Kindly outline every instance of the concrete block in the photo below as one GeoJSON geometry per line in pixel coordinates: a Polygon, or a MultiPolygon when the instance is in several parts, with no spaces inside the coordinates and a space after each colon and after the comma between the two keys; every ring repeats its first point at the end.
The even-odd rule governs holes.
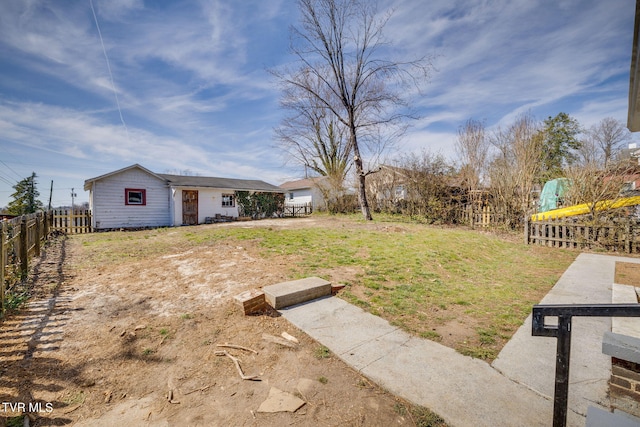
{"type": "Polygon", "coordinates": [[[258,289],[252,289],[235,296],[234,299],[241,307],[245,315],[249,315],[266,309],[265,293],[258,289]]]}
{"type": "Polygon", "coordinates": [[[635,337],[609,332],[605,332],[602,343],[602,351],[604,354],[631,362],[640,363],[640,339],[635,337]]]}
{"type": "Polygon", "coordinates": [[[279,283],[277,284],[266,286],[263,289],[267,303],[275,309],[279,309],[308,301],[324,296],[331,295],[331,283],[323,279],[316,277],[311,277],[303,279],[279,283]]]}

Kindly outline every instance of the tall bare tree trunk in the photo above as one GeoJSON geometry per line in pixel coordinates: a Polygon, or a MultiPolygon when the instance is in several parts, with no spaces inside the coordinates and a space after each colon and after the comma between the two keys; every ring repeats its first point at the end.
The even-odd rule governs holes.
{"type": "Polygon", "coordinates": [[[358,180],[360,206],[365,220],[372,220],[366,194],[365,178],[373,171],[363,169],[372,165],[364,162],[362,156],[373,156],[378,149],[380,154],[393,137],[397,138],[405,130],[404,121],[414,117],[406,109],[402,88],[408,85],[419,90],[432,71],[431,56],[400,62],[384,58],[388,51],[389,41],[383,37],[383,29],[390,17],[390,13],[378,14],[376,3],[359,0],[298,0],[301,16],[300,27],[292,27],[291,51],[299,60],[294,68],[284,67],[280,71],[272,70],[273,74],[280,79],[284,89],[284,107],[294,112],[284,126],[294,124],[300,113],[307,115],[318,112],[349,129],[349,146],[343,153],[352,154],[358,180]],[[364,144],[362,153],[358,145],[357,136],[359,129],[367,129],[359,134],[364,144]]]}
{"type": "Polygon", "coordinates": [[[355,134],[352,134],[351,138],[353,143],[354,161],[356,168],[356,172],[358,179],[358,195],[361,209],[364,219],[369,221],[373,219],[371,214],[366,195],[366,173],[364,172],[362,160],[360,156],[360,153],[355,134]]]}

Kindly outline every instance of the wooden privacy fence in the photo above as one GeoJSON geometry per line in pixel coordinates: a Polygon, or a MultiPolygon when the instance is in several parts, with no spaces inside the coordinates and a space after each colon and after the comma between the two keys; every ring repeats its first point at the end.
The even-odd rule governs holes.
{"type": "Polygon", "coordinates": [[[18,283],[25,279],[28,273],[30,259],[40,255],[43,242],[47,239],[51,232],[62,232],[66,234],[91,232],[91,212],[82,210],[53,210],[46,212],[40,212],[18,217],[5,221],[0,221],[0,314],[4,311],[6,304],[6,291],[11,289],[18,283]]]}
{"type": "Polygon", "coordinates": [[[6,298],[5,291],[24,279],[28,272],[28,262],[31,257],[40,255],[42,243],[50,231],[49,222],[45,213],[40,212],[35,214],[25,215],[6,221],[0,221],[0,313],[4,311],[6,298]]]}
{"type": "Polygon", "coordinates": [[[283,210],[282,217],[294,217],[311,215],[313,213],[312,204],[310,203],[306,203],[304,204],[285,204],[283,210]]]}
{"type": "Polygon", "coordinates": [[[49,219],[52,231],[58,231],[67,234],[75,234],[92,232],[91,220],[92,218],[90,210],[68,209],[63,209],[59,210],[52,210],[47,212],[50,218],[49,219]]]}
{"type": "Polygon", "coordinates": [[[525,243],[552,247],[585,249],[600,248],[612,251],[631,253],[640,253],[640,224],[637,220],[629,219],[610,221],[589,221],[582,219],[556,219],[558,220],[530,221],[525,221],[525,243]]]}
{"type": "Polygon", "coordinates": [[[504,224],[505,222],[505,215],[494,208],[490,205],[481,205],[466,204],[462,210],[462,223],[470,226],[471,227],[492,227],[504,224]]]}

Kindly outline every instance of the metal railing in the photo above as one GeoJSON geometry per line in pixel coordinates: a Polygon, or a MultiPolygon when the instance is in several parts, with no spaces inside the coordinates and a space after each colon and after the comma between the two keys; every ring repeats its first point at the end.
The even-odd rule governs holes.
{"type": "Polygon", "coordinates": [[[640,305],[636,303],[630,304],[601,304],[585,305],[581,304],[569,305],[534,305],[532,312],[532,336],[540,336],[553,337],[557,338],[556,363],[553,423],[554,427],[566,427],[568,400],[569,376],[571,341],[571,328],[573,316],[588,317],[640,317],[640,305]],[[557,317],[558,325],[546,324],[545,320],[548,316],[557,317]]]}

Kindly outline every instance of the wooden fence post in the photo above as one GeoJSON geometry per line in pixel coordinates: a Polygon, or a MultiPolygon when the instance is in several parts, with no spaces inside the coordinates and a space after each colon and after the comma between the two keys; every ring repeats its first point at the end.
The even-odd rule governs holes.
{"type": "Polygon", "coordinates": [[[42,215],[43,227],[43,232],[45,239],[48,238],[50,228],[49,219],[49,211],[45,211],[42,215]]]}
{"type": "Polygon", "coordinates": [[[0,220],[0,315],[4,313],[5,305],[5,271],[7,256],[6,256],[5,233],[5,221],[0,220]]]}
{"type": "Polygon", "coordinates": [[[28,273],[28,251],[29,247],[28,242],[27,216],[26,215],[22,217],[20,224],[20,237],[19,241],[20,249],[20,274],[22,280],[28,273]]]}
{"type": "Polygon", "coordinates": [[[85,218],[85,227],[86,227],[84,232],[86,232],[88,233],[92,231],[92,224],[91,211],[87,209],[85,212],[86,217],[85,218]]]}
{"type": "Polygon", "coordinates": [[[474,219],[475,213],[475,207],[473,204],[470,206],[470,210],[469,219],[470,223],[469,224],[472,229],[474,228],[474,223],[475,217],[474,219]]]}
{"type": "Polygon", "coordinates": [[[34,242],[35,256],[39,256],[40,255],[41,245],[41,232],[42,234],[41,220],[42,214],[39,212],[35,214],[35,240],[34,242]]]}
{"type": "Polygon", "coordinates": [[[525,216],[524,229],[524,241],[525,245],[529,245],[530,241],[529,236],[530,232],[529,227],[529,218],[526,214],[525,216]]]}

